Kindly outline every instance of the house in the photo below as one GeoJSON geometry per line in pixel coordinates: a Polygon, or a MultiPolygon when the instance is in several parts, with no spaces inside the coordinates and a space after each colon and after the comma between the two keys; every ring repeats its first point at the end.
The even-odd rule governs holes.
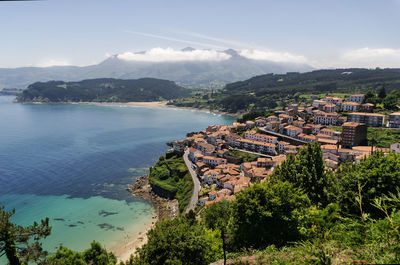
{"type": "Polygon", "coordinates": [[[264,134],[260,134],[253,131],[249,131],[245,133],[245,139],[267,143],[277,144],[277,137],[264,134]]]}
{"type": "Polygon", "coordinates": [[[389,116],[389,127],[392,128],[400,128],[400,112],[394,112],[396,113],[391,113],[389,116]]]}
{"type": "Polygon", "coordinates": [[[228,161],[224,158],[219,158],[211,156],[204,156],[203,159],[203,163],[210,166],[217,166],[221,164],[226,164],[227,162],[228,161]]]}
{"type": "Polygon", "coordinates": [[[336,125],[338,124],[338,120],[340,116],[341,115],[335,112],[331,113],[319,112],[314,116],[314,122],[315,124],[326,125],[336,125]]]}
{"type": "Polygon", "coordinates": [[[341,132],[325,128],[320,130],[320,134],[328,135],[329,136],[333,138],[331,139],[340,140],[341,134],[341,132]]]}
{"type": "Polygon", "coordinates": [[[267,117],[267,122],[279,121],[279,118],[276,116],[272,115],[272,116],[267,117]]]}
{"type": "Polygon", "coordinates": [[[286,136],[287,135],[291,137],[296,138],[298,134],[302,133],[302,129],[298,127],[291,125],[289,125],[284,128],[286,132],[286,136]]]}
{"type": "Polygon", "coordinates": [[[264,154],[270,154],[274,155],[276,153],[275,150],[275,144],[256,141],[245,139],[238,139],[237,141],[239,144],[239,148],[241,148],[245,150],[256,152],[264,154]]]}
{"type": "Polygon", "coordinates": [[[313,142],[317,141],[317,137],[314,135],[308,135],[301,133],[297,136],[299,138],[297,139],[301,139],[300,140],[313,143],[313,142]]]}
{"type": "Polygon", "coordinates": [[[396,153],[400,153],[400,142],[396,143],[390,145],[390,150],[396,152],[396,153]]]}
{"type": "Polygon", "coordinates": [[[185,144],[184,146],[184,141],[182,140],[177,140],[172,143],[173,151],[178,154],[181,154],[181,156],[184,152],[185,144]]]}
{"type": "Polygon", "coordinates": [[[281,122],[282,123],[286,123],[291,124],[293,121],[293,117],[286,114],[281,114],[280,113],[279,118],[281,122]]]}
{"type": "Polygon", "coordinates": [[[360,103],[354,102],[344,102],[343,104],[342,102],[341,109],[343,111],[350,111],[355,112],[359,110],[361,106],[360,103]]]}
{"type": "Polygon", "coordinates": [[[197,154],[201,154],[201,151],[198,150],[192,147],[190,148],[189,149],[189,154],[188,156],[190,160],[194,163],[196,163],[199,161],[196,161],[195,155],[197,154]]]}
{"type": "Polygon", "coordinates": [[[253,121],[246,121],[246,127],[250,129],[254,128],[255,126],[255,122],[253,121]]]}
{"type": "Polygon", "coordinates": [[[265,118],[259,117],[255,119],[256,126],[258,127],[262,127],[266,126],[267,122],[265,118]]]}
{"type": "Polygon", "coordinates": [[[364,94],[353,94],[355,95],[350,95],[349,100],[351,102],[355,102],[360,104],[363,103],[364,98],[364,94]]]}
{"type": "Polygon", "coordinates": [[[266,127],[267,130],[276,132],[279,131],[280,121],[269,121],[271,122],[267,122],[266,127]]]}
{"type": "Polygon", "coordinates": [[[323,111],[328,112],[326,113],[331,113],[337,111],[338,107],[334,104],[331,104],[329,103],[323,106],[323,111]]]}
{"type": "Polygon", "coordinates": [[[364,112],[372,112],[374,108],[375,105],[371,103],[364,103],[366,104],[362,104],[361,107],[361,111],[364,112]]]}
{"type": "Polygon", "coordinates": [[[330,104],[336,104],[334,105],[340,104],[342,104],[340,103],[344,100],[342,98],[338,97],[327,96],[322,100],[330,104]]]}
{"type": "Polygon", "coordinates": [[[311,132],[312,134],[316,134],[320,133],[320,131],[324,128],[326,127],[318,124],[307,124],[308,127],[311,127],[311,132]]]}
{"type": "Polygon", "coordinates": [[[278,141],[278,149],[279,153],[283,154],[285,151],[287,146],[291,144],[290,143],[283,141],[278,141]]]}
{"type": "Polygon", "coordinates": [[[215,146],[211,144],[204,142],[199,142],[197,145],[197,149],[200,150],[203,155],[208,155],[212,154],[215,150],[215,146]]]}
{"type": "Polygon", "coordinates": [[[327,104],[328,103],[323,100],[314,100],[312,104],[312,106],[317,108],[321,110],[322,110],[323,106],[327,104]]]}
{"type": "Polygon", "coordinates": [[[293,121],[292,125],[300,128],[304,128],[303,127],[305,123],[305,121],[295,120],[297,121],[293,121]]]}
{"type": "Polygon", "coordinates": [[[257,167],[261,168],[260,167],[266,168],[267,166],[267,158],[261,157],[260,156],[257,160],[257,167]]]}

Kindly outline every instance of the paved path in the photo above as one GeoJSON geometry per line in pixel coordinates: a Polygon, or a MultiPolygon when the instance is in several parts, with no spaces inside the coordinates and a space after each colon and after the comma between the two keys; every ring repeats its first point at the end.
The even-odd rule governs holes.
{"type": "Polygon", "coordinates": [[[189,204],[186,210],[186,213],[190,211],[190,210],[194,210],[195,207],[198,201],[198,195],[200,191],[200,182],[195,171],[192,167],[193,164],[192,163],[188,158],[189,152],[190,151],[186,150],[183,156],[186,166],[188,169],[192,177],[194,186],[193,193],[189,204]]]}

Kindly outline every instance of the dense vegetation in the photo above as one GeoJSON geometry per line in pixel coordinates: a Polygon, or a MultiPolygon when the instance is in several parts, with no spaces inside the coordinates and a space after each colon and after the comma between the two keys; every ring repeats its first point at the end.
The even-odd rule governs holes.
{"type": "MultiPolygon", "coordinates": [[[[214,92],[200,95],[194,98],[173,100],[171,104],[179,106],[202,108],[225,111],[235,113],[241,111],[260,110],[273,109],[277,107],[283,107],[290,103],[297,103],[308,100],[304,95],[327,93],[367,93],[369,90],[376,94],[383,86],[388,93],[394,90],[399,92],[400,86],[400,69],[377,69],[373,70],[363,69],[337,69],[335,70],[320,70],[304,73],[270,74],[257,76],[244,81],[237,82],[226,85],[224,89],[214,92]]],[[[377,103],[383,103],[391,108],[400,103],[400,94],[394,93],[390,97],[385,99],[381,98],[377,103]]]]}
{"type": "MultiPolygon", "coordinates": [[[[306,148],[302,149],[297,156],[292,156],[278,167],[268,182],[255,184],[239,193],[233,202],[222,201],[205,208],[201,213],[202,219],[192,225],[202,225],[206,228],[217,233],[219,241],[228,252],[228,258],[234,256],[243,251],[256,254],[258,260],[251,264],[268,264],[273,261],[277,264],[335,264],[350,263],[354,260],[365,260],[372,263],[400,263],[400,210],[400,154],[392,153],[386,156],[378,152],[363,160],[358,164],[345,164],[336,172],[324,170],[324,163],[319,144],[309,144],[306,148]]],[[[155,233],[149,235],[153,239],[144,247],[158,250],[159,255],[165,251],[176,257],[180,256],[177,249],[173,250],[155,233]]],[[[163,227],[163,234],[178,233],[180,226],[169,223],[170,227],[163,227]]],[[[143,250],[139,255],[137,264],[154,264],[143,259],[147,253],[143,250]]],[[[218,254],[210,250],[204,257],[219,258],[223,252],[218,254]]],[[[197,245],[194,241],[185,239],[181,243],[197,245]]],[[[183,260],[172,264],[184,264],[183,260]]]]}
{"type": "Polygon", "coordinates": [[[17,100],[23,102],[118,102],[141,101],[149,101],[168,100],[182,97],[189,96],[190,90],[181,87],[170,81],[151,78],[145,78],[133,80],[126,80],[118,79],[105,78],[99,79],[84,80],[79,82],[67,82],[59,81],[39,82],[32,84],[17,97],[17,100]]]}
{"type": "Polygon", "coordinates": [[[165,195],[170,198],[174,198],[178,199],[179,203],[179,208],[180,212],[183,212],[185,208],[186,208],[190,201],[193,190],[193,182],[189,172],[186,166],[182,157],[177,155],[173,155],[167,154],[167,156],[160,157],[158,161],[154,166],[150,168],[149,182],[152,186],[154,190],[158,190],[153,187],[161,188],[163,193],[165,191],[165,195]]]}

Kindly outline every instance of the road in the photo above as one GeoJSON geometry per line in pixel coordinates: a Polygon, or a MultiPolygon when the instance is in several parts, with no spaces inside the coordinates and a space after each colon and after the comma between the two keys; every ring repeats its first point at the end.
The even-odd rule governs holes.
{"type": "Polygon", "coordinates": [[[194,185],[193,192],[190,202],[186,210],[186,213],[190,211],[190,210],[194,210],[195,207],[198,201],[198,195],[200,191],[200,182],[195,171],[192,167],[192,162],[188,159],[189,151],[187,150],[185,150],[185,152],[183,156],[185,163],[191,175],[193,182],[194,185]]]}

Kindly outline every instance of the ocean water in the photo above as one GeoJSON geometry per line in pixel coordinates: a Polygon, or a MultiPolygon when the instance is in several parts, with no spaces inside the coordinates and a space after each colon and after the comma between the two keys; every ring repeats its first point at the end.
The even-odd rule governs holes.
{"type": "Polygon", "coordinates": [[[16,212],[12,220],[20,225],[27,225],[49,216],[52,229],[52,234],[42,242],[48,251],[52,252],[61,244],[76,250],[82,250],[88,247],[92,240],[96,240],[111,249],[121,242],[136,235],[152,222],[153,208],[149,203],[132,195],[125,190],[127,185],[133,183],[136,178],[148,172],[148,167],[155,163],[168,149],[165,143],[177,139],[183,139],[187,132],[201,130],[211,124],[230,124],[234,118],[202,112],[166,108],[84,105],[28,105],[12,103],[13,97],[0,97],[0,205],[4,205],[7,210],[15,208],[16,212]]]}

